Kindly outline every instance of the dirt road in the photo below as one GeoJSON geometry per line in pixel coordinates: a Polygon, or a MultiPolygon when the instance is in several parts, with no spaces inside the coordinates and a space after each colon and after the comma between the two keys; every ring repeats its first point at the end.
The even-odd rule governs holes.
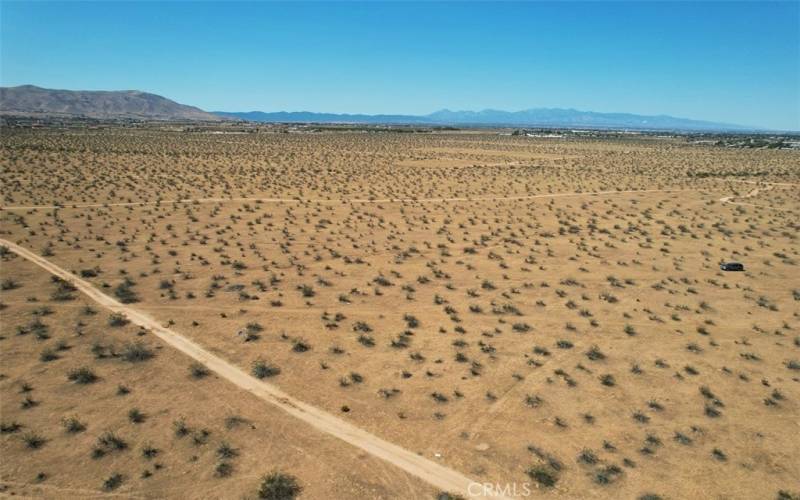
{"type": "Polygon", "coordinates": [[[58,209],[105,207],[117,207],[183,203],[190,204],[198,204],[232,202],[273,203],[369,204],[382,203],[422,203],[465,202],[498,201],[520,201],[536,199],[585,196],[599,196],[621,194],[682,192],[687,191],[698,191],[694,189],[650,189],[646,190],[617,190],[586,192],[549,193],[532,195],[508,196],[433,198],[397,198],[365,199],[361,198],[351,199],[304,199],[282,198],[236,197],[226,198],[222,197],[132,202],[46,205],[8,206],[0,207],[0,210],[15,211],[37,209],[58,209]]]}
{"type": "MultiPolygon", "coordinates": [[[[283,198],[245,197],[232,197],[192,198],[173,200],[164,200],[109,203],[86,203],[51,205],[34,205],[2,206],[0,210],[15,211],[38,209],[72,209],[106,207],[144,206],[166,204],[202,204],[232,202],[249,203],[282,203],[297,204],[301,203],[322,204],[365,204],[388,203],[443,203],[466,202],[499,201],[519,201],[539,199],[587,196],[604,196],[621,194],[691,192],[699,189],[681,189],[609,190],[605,191],[550,193],[530,195],[510,196],[421,198],[341,199],[305,199],[283,198]]],[[[761,190],[757,188],[743,196],[727,196],[719,199],[721,203],[750,206],[786,211],[794,211],[791,209],[731,201],[735,199],[745,199],[756,195],[761,190]]],[[[736,180],[737,182],[767,185],[767,189],[771,189],[775,186],[785,187],[789,186],[794,187],[798,184],[736,180]]]]}
{"type": "Polygon", "coordinates": [[[275,386],[257,379],[173,330],[163,327],[151,316],[128,305],[123,304],[103,293],[94,286],[25,248],[0,238],[0,244],[20,256],[34,263],[52,274],[69,281],[90,298],[110,311],[123,314],[133,323],[149,330],[167,344],[201,363],[221,377],[267,402],[278,407],[321,432],[338,438],[396,466],[440,490],[459,494],[473,498],[484,497],[470,494],[469,486],[476,482],[452,469],[384,440],[324,411],[293,398],[275,386]]]}
{"type": "Polygon", "coordinates": [[[764,182],[741,180],[735,180],[732,182],[738,182],[752,184],[763,184],[767,186],[765,189],[755,188],[745,195],[741,196],[728,196],[720,198],[719,201],[725,204],[729,204],[771,209],[772,210],[793,212],[795,210],[791,208],[774,207],[766,205],[734,201],[734,199],[746,199],[756,196],[759,192],[771,190],[776,186],[785,187],[795,187],[799,184],[787,183],[764,182]]]}

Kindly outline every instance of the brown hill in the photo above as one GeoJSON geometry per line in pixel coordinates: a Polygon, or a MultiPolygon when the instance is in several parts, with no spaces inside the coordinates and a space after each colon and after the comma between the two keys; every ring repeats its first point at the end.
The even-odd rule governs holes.
{"type": "Polygon", "coordinates": [[[177,103],[158,95],[137,91],[79,91],[46,89],[30,85],[0,88],[0,115],[79,117],[102,119],[129,119],[218,121],[222,118],[197,108],[177,103]]]}

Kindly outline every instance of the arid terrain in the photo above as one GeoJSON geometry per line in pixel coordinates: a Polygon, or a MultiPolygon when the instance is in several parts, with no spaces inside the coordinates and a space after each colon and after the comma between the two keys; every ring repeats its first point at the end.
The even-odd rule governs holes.
{"type": "Polygon", "coordinates": [[[4,128],[0,146],[0,282],[0,421],[0,496],[63,498],[274,498],[281,485],[301,498],[450,498],[486,495],[539,498],[797,499],[800,492],[800,151],[695,146],[679,137],[632,136],[544,138],[509,136],[490,130],[413,133],[338,131],[295,133],[269,126],[251,134],[163,127],[4,128]],[[731,261],[744,263],[745,272],[722,272],[719,265],[731,261]]]}

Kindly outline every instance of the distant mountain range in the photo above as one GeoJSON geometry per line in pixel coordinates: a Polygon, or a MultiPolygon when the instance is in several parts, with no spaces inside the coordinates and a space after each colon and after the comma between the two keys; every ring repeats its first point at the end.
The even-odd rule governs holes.
{"type": "Polygon", "coordinates": [[[221,121],[221,117],[201,110],[195,107],[183,105],[157,95],[138,91],[79,91],[46,89],[30,85],[13,87],[0,87],[0,114],[38,117],[83,117],[99,119],[170,120],[186,120],[221,121]]]}
{"type": "Polygon", "coordinates": [[[753,127],[680,118],[664,115],[650,116],[622,113],[603,113],[555,108],[538,108],[513,112],[489,109],[481,111],[453,111],[445,109],[426,115],[384,115],[340,114],[305,112],[212,112],[217,115],[225,118],[268,123],[329,123],[384,124],[448,125],[509,126],[534,127],[564,127],[610,129],[665,130],[680,130],[713,131],[728,130],[735,131],[755,129],[753,127]]]}
{"type": "Polygon", "coordinates": [[[207,112],[195,107],[181,104],[157,95],[138,91],[79,91],[46,89],[30,85],[14,87],[0,87],[0,114],[40,117],[85,117],[99,119],[123,119],[179,121],[206,121],[239,120],[270,123],[400,124],[438,126],[451,125],[618,129],[658,130],[729,131],[757,130],[752,127],[679,118],[664,115],[650,116],[621,113],[604,113],[554,108],[539,108],[513,112],[488,109],[481,111],[453,111],[445,109],[426,115],[380,115],[301,112],[207,112]]]}
{"type": "Polygon", "coordinates": [[[214,114],[224,118],[267,123],[332,123],[379,124],[429,124],[436,123],[425,116],[403,115],[393,115],[343,114],[307,112],[263,112],[259,111],[245,112],[229,112],[215,111],[214,114]]]}

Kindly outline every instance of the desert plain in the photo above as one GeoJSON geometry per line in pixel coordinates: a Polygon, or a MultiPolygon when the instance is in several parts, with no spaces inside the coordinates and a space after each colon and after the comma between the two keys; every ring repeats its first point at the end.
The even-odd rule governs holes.
{"type": "Polygon", "coordinates": [[[248,133],[157,127],[5,129],[0,146],[2,197],[0,216],[0,405],[0,495],[12,497],[85,498],[279,498],[280,490],[304,498],[450,498],[484,496],[541,498],[800,499],[800,156],[797,151],[716,147],[675,136],[635,135],[524,137],[484,130],[413,133],[335,130],[280,133],[269,129],[248,133]],[[723,272],[721,262],[742,262],[745,272],[723,272]]]}

